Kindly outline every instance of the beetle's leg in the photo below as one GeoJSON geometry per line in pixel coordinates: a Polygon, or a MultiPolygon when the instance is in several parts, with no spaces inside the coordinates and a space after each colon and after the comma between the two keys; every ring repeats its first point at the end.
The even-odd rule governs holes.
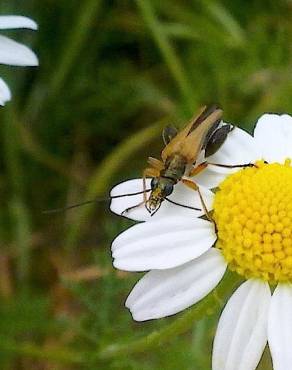
{"type": "MultiPolygon", "coordinates": [[[[224,168],[240,168],[253,167],[258,168],[258,165],[255,163],[250,163],[234,165],[229,165],[213,163],[207,162],[207,165],[211,165],[224,168]]],[[[268,161],[265,160],[264,163],[267,164],[268,164],[268,161]]]]}
{"type": "Polygon", "coordinates": [[[214,223],[214,221],[211,216],[208,210],[204,201],[200,190],[198,185],[194,182],[192,180],[186,179],[182,179],[181,181],[188,187],[198,192],[202,206],[204,210],[206,216],[208,220],[214,223]]]}
{"type": "Polygon", "coordinates": [[[227,165],[214,163],[210,163],[206,161],[204,161],[197,166],[192,168],[187,175],[187,176],[192,177],[197,175],[206,168],[209,166],[207,165],[212,165],[217,167],[226,168],[240,168],[253,167],[257,167],[257,165],[252,163],[243,164],[235,165],[227,165]]]}
{"type": "MultiPolygon", "coordinates": [[[[165,167],[163,162],[162,161],[152,157],[148,157],[148,164],[152,167],[153,167],[153,169],[156,169],[160,171],[164,169],[165,167]]],[[[152,168],[149,169],[153,170],[152,169],[152,168]]]]}
{"type": "Polygon", "coordinates": [[[224,164],[210,163],[208,161],[207,165],[211,165],[223,168],[238,168],[255,167],[259,167],[256,164],[250,163],[234,165],[226,165],[224,164]]]}
{"type": "Polygon", "coordinates": [[[205,169],[208,165],[207,161],[203,162],[196,166],[192,168],[191,169],[187,175],[187,176],[192,177],[198,174],[205,169]]]}
{"type": "Polygon", "coordinates": [[[135,205],[124,210],[121,215],[123,216],[130,211],[139,207],[146,204],[147,200],[146,183],[146,178],[149,177],[154,177],[158,176],[160,172],[157,169],[149,167],[150,168],[146,168],[143,172],[143,201],[135,205]]]}
{"type": "Polygon", "coordinates": [[[177,128],[172,125],[167,125],[163,130],[162,135],[165,146],[169,144],[173,138],[177,135],[178,131],[177,128]]]}

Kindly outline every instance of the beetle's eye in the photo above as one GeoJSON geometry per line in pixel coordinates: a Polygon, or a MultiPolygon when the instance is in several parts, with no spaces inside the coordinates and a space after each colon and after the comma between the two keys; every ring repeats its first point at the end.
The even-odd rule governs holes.
{"type": "Polygon", "coordinates": [[[173,190],[173,185],[171,184],[166,184],[164,188],[164,196],[167,196],[171,194],[173,190]]]}
{"type": "Polygon", "coordinates": [[[155,188],[157,186],[158,182],[157,178],[152,178],[151,183],[150,182],[151,189],[155,188]]]}

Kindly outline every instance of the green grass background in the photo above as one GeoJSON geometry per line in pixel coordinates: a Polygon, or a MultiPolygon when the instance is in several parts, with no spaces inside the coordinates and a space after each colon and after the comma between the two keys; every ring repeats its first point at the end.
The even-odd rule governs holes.
{"type": "MultiPolygon", "coordinates": [[[[139,275],[116,272],[111,266],[110,245],[113,238],[132,223],[110,213],[106,203],[96,204],[65,213],[45,215],[40,211],[104,195],[117,182],[140,175],[148,155],[159,155],[162,144],[160,130],[167,123],[183,124],[201,104],[217,102],[223,107],[225,120],[251,131],[258,117],[264,112],[292,112],[292,1],[164,0],[106,0],[1,0],[0,14],[18,14],[30,16],[38,22],[40,31],[2,31],[8,35],[31,46],[41,59],[38,69],[1,66],[1,73],[13,90],[13,101],[0,111],[0,354],[0,369],[44,369],[199,370],[210,370],[211,348],[217,321],[226,297],[230,294],[230,282],[204,304],[171,318],[145,323],[135,323],[122,304],[139,275]]],[[[269,355],[265,354],[258,369],[271,370],[269,355]]]]}

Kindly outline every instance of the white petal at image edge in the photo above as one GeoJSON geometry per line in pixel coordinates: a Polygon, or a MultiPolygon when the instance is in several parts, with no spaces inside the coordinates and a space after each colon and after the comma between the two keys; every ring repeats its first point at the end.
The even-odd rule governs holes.
{"type": "Polygon", "coordinates": [[[269,308],[271,297],[271,293],[268,284],[261,281],[253,280],[248,280],[239,287],[232,296],[225,307],[219,321],[214,341],[212,365],[212,370],[255,370],[264,350],[267,340],[267,328],[269,308]]]}
{"type": "Polygon", "coordinates": [[[268,341],[272,357],[274,370],[287,370],[292,368],[292,352],[291,348],[292,338],[292,284],[279,284],[277,288],[276,288],[272,297],[268,325],[268,341]]]}
{"type": "Polygon", "coordinates": [[[37,30],[38,27],[36,23],[31,19],[27,17],[21,16],[10,15],[6,15],[4,16],[0,16],[0,28],[1,30],[6,29],[29,28],[27,29],[37,30]]]}
{"type": "Polygon", "coordinates": [[[4,36],[0,35],[0,64],[4,64],[18,66],[38,66],[38,59],[34,53],[34,52],[24,45],[19,43],[4,36]]]}
{"type": "Polygon", "coordinates": [[[292,148],[291,144],[292,138],[292,117],[286,114],[282,115],[272,114],[265,114],[261,117],[260,117],[255,127],[254,136],[257,146],[261,152],[261,157],[269,162],[283,162],[287,158],[292,158],[292,148]]]}
{"type": "Polygon", "coordinates": [[[215,288],[222,278],[226,269],[226,264],[222,255],[217,249],[213,248],[195,260],[173,269],[163,270],[153,270],[148,273],[135,285],[126,302],[126,305],[130,310],[135,321],[142,321],[160,318],[174,314],[187,308],[199,301],[215,288]]]}
{"type": "Polygon", "coordinates": [[[5,103],[11,99],[11,93],[9,88],[2,78],[0,78],[0,105],[4,105],[5,103]]]}
{"type": "Polygon", "coordinates": [[[166,269],[178,266],[198,257],[212,247],[216,240],[216,235],[213,223],[201,219],[172,216],[150,221],[135,225],[120,234],[112,243],[112,255],[114,259],[113,263],[116,268],[127,271],[146,271],[154,269],[166,269]]]}

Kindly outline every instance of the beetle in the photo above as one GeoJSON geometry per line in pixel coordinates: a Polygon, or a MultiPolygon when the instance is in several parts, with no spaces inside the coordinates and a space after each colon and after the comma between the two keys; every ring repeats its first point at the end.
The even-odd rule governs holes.
{"type": "Polygon", "coordinates": [[[202,205],[207,216],[208,212],[203,200],[199,187],[194,181],[185,177],[191,177],[201,172],[208,165],[207,161],[196,164],[200,153],[204,150],[204,157],[207,158],[216,152],[222,145],[226,139],[228,134],[233,128],[228,124],[220,125],[223,111],[215,106],[209,108],[204,107],[197,113],[181,131],[170,125],[164,128],[162,135],[165,146],[161,153],[161,159],[157,159],[152,157],[148,157],[148,163],[150,166],[143,171],[143,202],[126,209],[123,214],[143,204],[152,216],[157,212],[163,202],[173,191],[176,184],[180,181],[192,189],[198,191],[202,205]],[[147,200],[146,177],[152,177],[151,184],[150,195],[147,200]]]}

